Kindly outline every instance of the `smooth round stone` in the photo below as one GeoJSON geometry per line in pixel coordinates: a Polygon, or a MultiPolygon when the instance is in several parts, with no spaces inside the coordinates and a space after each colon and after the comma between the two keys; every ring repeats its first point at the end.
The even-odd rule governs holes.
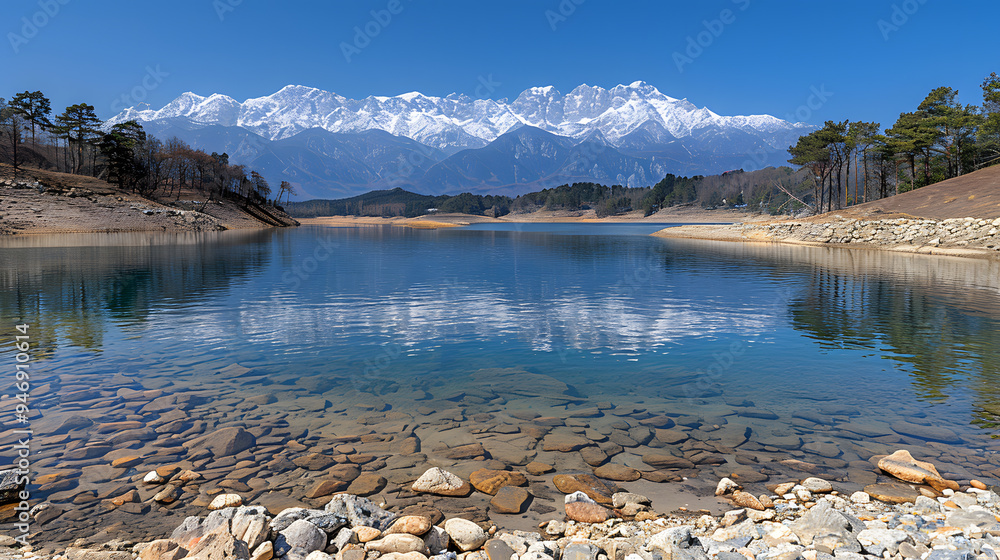
{"type": "Polygon", "coordinates": [[[208,506],[208,510],[216,510],[231,507],[237,507],[243,504],[242,497],[237,494],[221,494],[216,496],[208,506]]]}
{"type": "Polygon", "coordinates": [[[599,479],[591,475],[580,474],[576,475],[557,475],[553,477],[553,483],[559,491],[565,494],[571,494],[579,491],[584,493],[599,504],[612,505],[612,497],[617,488],[611,488],[599,479]]]}
{"type": "Polygon", "coordinates": [[[299,467],[312,471],[323,470],[336,463],[336,459],[331,456],[318,453],[312,453],[292,459],[292,463],[299,467]]]}
{"type": "Polygon", "coordinates": [[[347,492],[357,496],[367,496],[378,493],[386,486],[387,482],[385,478],[375,473],[363,473],[353,481],[348,487],[347,492]]]}
{"type": "Polygon", "coordinates": [[[546,436],[543,441],[543,451],[572,452],[592,445],[592,442],[581,436],[559,432],[553,432],[546,436]]]}
{"type": "Polygon", "coordinates": [[[864,488],[864,492],[868,494],[873,498],[884,502],[897,504],[904,503],[914,503],[921,493],[908,485],[896,483],[879,483],[869,485],[864,488]]]}
{"type": "Polygon", "coordinates": [[[815,477],[808,477],[799,484],[812,493],[827,493],[832,492],[833,488],[831,483],[825,480],[815,477]]]}
{"type": "Polygon", "coordinates": [[[927,426],[904,421],[900,421],[890,424],[891,429],[900,434],[915,437],[920,439],[943,442],[944,443],[961,443],[963,440],[956,433],[949,429],[941,427],[931,426],[927,426]]]}
{"type": "Polygon", "coordinates": [[[685,469],[695,467],[694,463],[688,459],[671,455],[656,453],[643,455],[642,460],[645,463],[657,469],[685,469]]]}
{"type": "Polygon", "coordinates": [[[467,496],[471,491],[471,485],[461,479],[457,476],[449,472],[437,467],[433,467],[425,472],[418,480],[414,482],[411,488],[414,492],[427,493],[448,496],[467,496]]]}
{"type": "Polygon", "coordinates": [[[641,479],[641,473],[636,469],[623,465],[610,463],[597,467],[594,471],[595,476],[602,478],[616,481],[629,482],[635,481],[641,479]]]}
{"type": "Polygon", "coordinates": [[[556,469],[551,465],[535,461],[532,461],[525,466],[525,468],[530,475],[539,476],[548,473],[552,472],[556,469]]]}
{"type": "Polygon", "coordinates": [[[453,518],[445,521],[444,528],[451,539],[460,550],[464,552],[477,549],[483,545],[487,539],[487,535],[480,526],[473,522],[462,518],[453,518]]]}
{"type": "Polygon", "coordinates": [[[502,488],[508,486],[525,486],[528,482],[526,477],[522,473],[502,470],[480,469],[470,474],[470,484],[479,491],[487,494],[494,495],[502,488]]]}
{"type": "Polygon", "coordinates": [[[518,514],[523,512],[531,498],[531,496],[527,490],[523,488],[512,486],[506,486],[499,489],[495,496],[491,499],[490,503],[492,510],[498,513],[509,514],[518,514]]]}
{"type": "Polygon", "coordinates": [[[423,516],[408,515],[397,518],[384,534],[391,534],[404,533],[419,536],[423,535],[429,531],[432,525],[431,519],[423,516]]]}
{"type": "Polygon", "coordinates": [[[565,512],[568,519],[581,523],[601,523],[607,520],[613,516],[612,512],[603,506],[580,501],[565,504],[565,512]]]}
{"type": "Polygon", "coordinates": [[[348,487],[348,483],[340,480],[320,480],[315,483],[306,494],[306,497],[312,499],[327,496],[344,490],[348,487]]]}

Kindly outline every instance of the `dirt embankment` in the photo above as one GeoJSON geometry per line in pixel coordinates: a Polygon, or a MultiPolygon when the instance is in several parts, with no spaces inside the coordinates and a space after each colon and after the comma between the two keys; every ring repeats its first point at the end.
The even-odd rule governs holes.
{"type": "Polygon", "coordinates": [[[244,208],[230,201],[204,203],[204,200],[185,200],[162,203],[120,190],[103,181],[90,177],[38,170],[20,173],[15,181],[8,166],[0,169],[0,235],[63,233],[85,233],[163,231],[167,232],[206,231],[294,226],[299,223],[275,208],[244,208]]]}
{"type": "Polygon", "coordinates": [[[888,198],[799,220],[776,220],[728,225],[695,225],[665,229],[653,234],[660,237],[752,242],[765,242],[810,245],[834,245],[883,249],[904,252],[995,258],[1000,258],[1000,165],[888,198]]]}
{"type": "Polygon", "coordinates": [[[639,211],[610,217],[598,218],[594,210],[576,211],[559,211],[542,210],[534,212],[510,214],[497,218],[465,214],[436,214],[410,218],[395,217],[389,218],[358,216],[336,216],[299,219],[303,225],[318,225],[330,227],[358,227],[388,225],[418,228],[453,227],[478,223],[630,223],[637,222],[660,223],[664,222],[683,223],[725,223],[758,221],[764,219],[747,213],[729,210],[706,210],[699,207],[674,207],[665,209],[649,216],[644,216],[639,211]]]}

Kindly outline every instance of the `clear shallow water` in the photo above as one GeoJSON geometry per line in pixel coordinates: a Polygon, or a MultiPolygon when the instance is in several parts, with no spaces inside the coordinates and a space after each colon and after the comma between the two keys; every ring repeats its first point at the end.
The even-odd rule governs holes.
{"type": "MultiPolygon", "coordinates": [[[[587,468],[577,453],[546,452],[543,445],[476,432],[520,422],[507,414],[518,410],[569,418],[600,403],[605,412],[569,420],[569,428],[613,431],[613,422],[667,414],[673,427],[691,436],[685,444],[643,444],[611,456],[610,461],[650,470],[640,459],[651,450],[698,459],[700,441],[727,462],[698,464],[708,479],[746,468],[774,475],[796,467],[781,460],[802,460],[812,471],[859,487],[877,477],[865,464],[872,455],[902,447],[935,461],[951,477],[996,480],[1000,406],[1000,265],[996,262],[903,255],[870,251],[713,243],[652,238],[649,225],[532,224],[426,230],[398,228],[299,228],[295,230],[186,235],[73,236],[0,240],[0,308],[4,325],[29,321],[43,378],[32,396],[43,414],[34,424],[42,434],[81,409],[60,395],[86,387],[116,386],[109,381],[118,373],[146,389],[196,391],[210,399],[188,413],[206,421],[205,431],[241,422],[247,427],[276,419],[307,430],[314,441],[370,430],[363,413],[401,414],[429,457],[446,446],[482,440],[492,456],[516,466],[534,458],[574,471],[587,468]],[[944,428],[954,435],[929,442],[913,425],[944,428]],[[236,362],[252,370],[248,377],[232,379],[216,372],[236,362]],[[277,401],[257,408],[241,404],[254,395],[275,395],[277,401]],[[441,411],[456,408],[460,415],[443,431],[441,411]],[[328,404],[312,406],[317,395],[328,404]]],[[[144,417],[124,403],[92,401],[110,421],[144,417]]],[[[70,440],[42,447],[39,472],[56,468],[57,457],[70,440]]],[[[143,455],[153,444],[136,442],[131,448],[143,455]]],[[[12,362],[13,354],[5,347],[0,358],[12,362]]]]}

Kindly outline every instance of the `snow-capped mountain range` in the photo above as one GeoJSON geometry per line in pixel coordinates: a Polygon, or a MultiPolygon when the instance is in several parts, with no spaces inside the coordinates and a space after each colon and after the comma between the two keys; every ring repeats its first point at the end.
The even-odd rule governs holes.
{"type": "MultiPolygon", "coordinates": [[[[311,151],[314,156],[333,158],[325,164],[332,167],[361,159],[370,169],[346,183],[333,180],[334,191],[353,194],[374,188],[400,185],[440,192],[441,169],[434,171],[434,185],[422,185],[423,174],[450,157],[461,155],[467,165],[470,155],[458,152],[482,149],[523,128],[534,128],[558,137],[567,146],[589,143],[611,150],[617,165],[630,160],[630,169],[603,168],[602,157],[593,156],[582,166],[575,160],[567,180],[588,179],[643,186],[669,172],[677,174],[714,173],[761,161],[750,154],[782,152],[813,127],[800,123],[790,123],[769,115],[721,116],[684,100],[669,97],[650,85],[639,81],[609,89],[581,84],[566,95],[550,86],[525,89],[514,101],[472,98],[458,93],[439,98],[414,92],[391,97],[373,96],[356,100],[306,86],[287,86],[272,95],[240,101],[218,93],[206,97],[186,92],[159,110],[132,106],[109,120],[109,124],[135,119],[159,136],[168,133],[210,151],[229,150],[241,164],[274,166],[271,172],[299,184],[301,192],[322,196],[323,185],[330,182],[314,160],[300,170],[304,154],[293,155],[275,147],[291,144],[310,152],[309,142],[288,142],[308,130],[315,145],[317,128],[356,146],[359,134],[365,138],[369,155],[332,150],[311,151]],[[415,158],[402,152],[417,152],[429,164],[404,173],[398,172],[404,158],[415,158]],[[381,130],[399,141],[372,134],[381,130]],[[398,149],[386,150],[382,143],[389,141],[398,149]],[[377,162],[380,153],[393,160],[377,162]],[[221,140],[225,145],[199,145],[221,140]],[[399,144],[404,138],[419,144],[399,144]]],[[[485,174],[475,172],[446,180],[449,189],[488,192],[492,190],[523,191],[546,177],[508,172],[485,174]],[[518,176],[516,185],[504,184],[498,176],[518,176]]],[[[495,148],[490,153],[491,166],[517,166],[518,149],[513,148],[508,162],[498,162],[495,148]]],[[[768,164],[783,164],[785,157],[774,157],[768,164]]]]}

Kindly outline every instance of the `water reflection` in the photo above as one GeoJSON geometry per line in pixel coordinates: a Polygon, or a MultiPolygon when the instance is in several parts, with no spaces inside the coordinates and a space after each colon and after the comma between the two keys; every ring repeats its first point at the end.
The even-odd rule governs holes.
{"type": "Polygon", "coordinates": [[[266,231],[171,234],[129,233],[117,234],[26,236],[0,238],[0,314],[8,324],[19,319],[31,322],[38,357],[51,357],[62,344],[99,352],[105,345],[105,337],[113,327],[132,331],[147,322],[154,310],[165,305],[198,306],[240,281],[257,276],[269,261],[270,244],[277,234],[266,231]]]}
{"type": "MultiPolygon", "coordinates": [[[[833,367],[855,368],[861,355],[875,354],[894,361],[909,375],[917,396],[938,402],[965,391],[975,395],[975,418],[986,427],[997,420],[1000,354],[1000,262],[854,250],[716,243],[609,235],[550,235],[543,232],[446,230],[418,231],[399,228],[302,228],[296,231],[261,231],[171,235],[136,234],[7,238],[0,240],[0,304],[5,322],[28,316],[35,322],[39,356],[54,356],[63,344],[93,351],[114,349],[116,341],[131,336],[141,338],[151,360],[170,361],[180,347],[190,357],[226,351],[230,359],[262,359],[261,347],[276,361],[315,360],[318,375],[332,363],[356,374],[387,342],[414,352],[448,352],[502,365],[505,359],[533,360],[530,353],[564,353],[621,355],[651,369],[695,372],[711,361],[712,353],[732,342],[770,344],[775,376],[787,375],[806,357],[833,367]],[[795,342],[789,333],[801,333],[813,340],[813,347],[795,342]],[[783,347],[811,355],[790,356],[783,347]],[[827,355],[815,357],[815,345],[827,355]]],[[[607,371],[605,363],[594,366],[595,376],[607,371]]]]}
{"type": "Polygon", "coordinates": [[[719,244],[691,241],[669,242],[675,248],[737,262],[771,266],[782,274],[794,272],[804,281],[788,304],[791,325],[814,339],[825,349],[853,348],[872,351],[906,365],[918,397],[939,402],[963,390],[975,395],[975,421],[985,427],[996,427],[1000,413],[1000,261],[978,260],[891,253],[881,251],[743,244],[719,244]]]}

